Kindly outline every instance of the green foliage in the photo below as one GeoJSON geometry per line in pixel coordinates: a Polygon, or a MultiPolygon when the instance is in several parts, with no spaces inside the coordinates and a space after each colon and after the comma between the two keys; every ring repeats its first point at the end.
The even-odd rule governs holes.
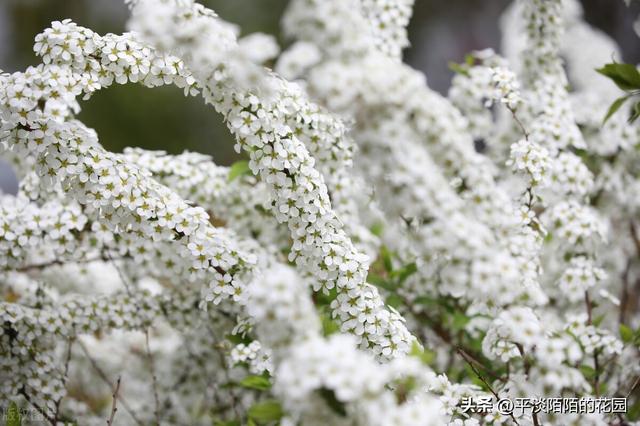
{"type": "Polygon", "coordinates": [[[414,342],[411,349],[409,355],[418,358],[423,364],[431,366],[435,359],[435,352],[423,348],[416,342],[414,342]]]}
{"type": "Polygon", "coordinates": [[[241,176],[251,174],[251,171],[249,167],[249,162],[245,160],[240,160],[232,164],[228,177],[228,181],[230,182],[241,176]]]}
{"type": "Polygon", "coordinates": [[[620,97],[613,102],[609,108],[607,112],[603,121],[605,124],[607,120],[620,109],[621,106],[627,101],[630,96],[631,95],[627,95],[620,97]]]}
{"type": "Polygon", "coordinates": [[[384,225],[381,223],[376,223],[372,225],[370,230],[372,234],[373,234],[378,237],[382,237],[382,235],[384,231],[384,225]]]}
{"type": "Polygon", "coordinates": [[[453,62],[449,62],[448,65],[449,69],[454,72],[458,74],[463,74],[461,75],[469,76],[469,72],[467,68],[464,64],[460,64],[453,62]]]}
{"type": "Polygon", "coordinates": [[[626,344],[630,344],[640,348],[640,326],[635,331],[628,326],[624,324],[620,324],[619,329],[619,333],[622,341],[626,344]]]}
{"type": "Polygon", "coordinates": [[[332,319],[328,312],[322,311],[320,315],[321,322],[323,334],[325,337],[335,333],[339,331],[340,327],[336,321],[332,319]]]}
{"type": "Polygon", "coordinates": [[[621,338],[624,343],[630,343],[633,339],[634,335],[633,330],[629,327],[623,324],[620,324],[619,329],[620,334],[621,338]]]}
{"type": "Polygon", "coordinates": [[[585,378],[586,379],[590,381],[594,379],[596,375],[596,370],[592,367],[588,365],[584,364],[579,367],[579,368],[585,378]]]}
{"type": "Polygon", "coordinates": [[[609,78],[621,89],[625,91],[640,89],[640,74],[634,65],[621,63],[610,63],[595,71],[609,78]]]}
{"type": "Polygon", "coordinates": [[[243,387],[257,390],[262,391],[267,390],[271,388],[271,383],[269,377],[262,375],[250,375],[241,380],[239,384],[243,387]]]}
{"type": "Polygon", "coordinates": [[[249,408],[248,413],[248,418],[258,424],[265,424],[279,421],[283,416],[283,411],[280,403],[275,400],[267,400],[256,403],[249,408]]]}
{"type": "MultiPolygon", "coordinates": [[[[602,323],[605,317],[605,314],[602,314],[597,316],[593,319],[592,323],[595,327],[599,327],[602,323]]],[[[591,301],[592,307],[596,306],[596,303],[593,301],[591,301]]]]}
{"type": "Polygon", "coordinates": [[[640,420],[640,399],[637,400],[637,401],[630,406],[627,412],[627,417],[629,421],[636,421],[640,420]]]}
{"type": "Polygon", "coordinates": [[[469,71],[470,68],[476,64],[476,58],[471,54],[467,54],[465,57],[465,63],[460,64],[453,62],[449,62],[448,65],[450,70],[458,74],[461,74],[466,76],[470,76],[469,71]]]}
{"type": "Polygon", "coordinates": [[[380,257],[382,260],[385,271],[389,273],[393,271],[393,265],[391,253],[386,246],[382,245],[380,253],[380,257]]]}
{"type": "Polygon", "coordinates": [[[318,392],[322,398],[333,411],[337,414],[343,417],[346,416],[346,409],[344,403],[338,400],[333,390],[325,388],[321,388],[318,392]]]}
{"type": "Polygon", "coordinates": [[[243,344],[247,345],[251,343],[252,339],[247,336],[243,336],[239,334],[229,334],[225,336],[225,337],[228,341],[234,344],[234,345],[243,344]]]}
{"type": "Polygon", "coordinates": [[[9,406],[6,415],[6,426],[21,426],[22,422],[22,417],[21,419],[20,411],[16,403],[12,401],[9,406]]]}
{"type": "MultiPolygon", "coordinates": [[[[612,80],[618,87],[627,93],[614,101],[609,108],[603,120],[603,124],[624,105],[627,100],[639,94],[640,94],[640,73],[635,65],[614,62],[606,65],[596,71],[612,80]]],[[[632,113],[629,119],[630,123],[634,122],[640,115],[640,100],[634,104],[632,113]]]]}

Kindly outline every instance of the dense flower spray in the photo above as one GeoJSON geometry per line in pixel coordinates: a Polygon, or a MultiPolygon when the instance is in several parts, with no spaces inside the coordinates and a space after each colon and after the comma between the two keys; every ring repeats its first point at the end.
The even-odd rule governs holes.
{"type": "Polygon", "coordinates": [[[430,90],[423,75],[402,62],[412,0],[291,0],[281,23],[292,44],[282,53],[273,37],[255,33],[238,39],[238,29],[193,0],[130,0],[129,33],[100,35],[69,20],[57,21],[35,37],[34,51],[42,62],[23,71],[0,75],[0,154],[14,165],[21,182],[17,195],[0,195],[0,407],[9,411],[19,404],[51,424],[121,424],[440,425],[521,424],[596,425],[633,424],[639,414],[640,334],[639,288],[640,132],[621,113],[602,123],[606,107],[616,96],[614,87],[590,70],[607,61],[616,44],[586,24],[576,0],[518,0],[504,13],[502,55],[490,50],[472,52],[457,70],[447,97],[430,90]],[[128,147],[120,154],[104,150],[96,133],[76,118],[84,99],[114,84],[173,85],[209,104],[225,123],[247,161],[223,168],[208,156],[191,152],[174,155],[128,147]],[[538,410],[534,405],[506,411],[496,401],[523,398],[626,398],[627,409],[616,413],[538,410]],[[490,401],[483,411],[470,406],[470,401],[490,401]]]}

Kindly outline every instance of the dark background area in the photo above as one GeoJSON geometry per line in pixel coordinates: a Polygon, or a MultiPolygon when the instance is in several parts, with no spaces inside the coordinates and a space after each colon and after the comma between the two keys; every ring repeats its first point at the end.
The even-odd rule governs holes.
{"type": "MultiPolygon", "coordinates": [[[[163,149],[172,153],[189,150],[212,154],[218,164],[230,164],[238,158],[233,151],[231,138],[220,118],[197,97],[185,98],[181,90],[171,87],[150,89],[132,84],[124,86],[115,84],[108,89],[100,91],[89,100],[82,102],[81,121],[96,129],[104,146],[113,151],[119,151],[126,146],[138,146],[150,149],[163,149]]],[[[447,64],[451,61],[461,62],[465,54],[472,50],[492,47],[497,50],[500,42],[498,18],[510,0],[417,0],[410,28],[411,47],[405,53],[406,61],[426,74],[431,87],[445,93],[452,77],[447,64]]],[[[12,72],[39,62],[32,51],[33,38],[54,20],[71,19],[102,34],[109,32],[120,33],[124,31],[128,12],[123,0],[0,0],[0,69],[12,72]]],[[[622,0],[583,0],[586,18],[592,24],[613,36],[623,48],[625,62],[640,63],[640,40],[632,30],[633,22],[640,13],[640,3],[634,0],[629,8],[622,0]]],[[[282,46],[287,42],[280,37],[279,22],[288,0],[209,0],[201,2],[214,10],[224,19],[239,25],[243,34],[260,31],[278,35],[282,46]]]]}

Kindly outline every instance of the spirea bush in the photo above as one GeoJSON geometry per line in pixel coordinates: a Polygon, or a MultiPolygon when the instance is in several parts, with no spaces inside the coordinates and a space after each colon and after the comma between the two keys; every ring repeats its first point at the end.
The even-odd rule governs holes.
{"type": "Polygon", "coordinates": [[[41,64],[0,77],[0,153],[14,165],[20,179],[19,193],[0,196],[0,405],[8,424],[149,425],[630,425],[640,417],[640,131],[632,119],[640,107],[614,99],[638,95],[640,76],[635,66],[612,63],[595,72],[621,53],[609,37],[585,24],[578,0],[517,0],[502,16],[502,55],[490,50],[471,52],[456,71],[447,97],[430,89],[424,76],[401,61],[413,0],[292,0],[281,23],[289,46],[281,52],[275,38],[261,33],[238,38],[239,30],[193,0],[130,0],[129,33],[100,35],[69,20],[57,21],[35,37],[34,50],[41,64]],[[211,106],[235,138],[235,148],[248,158],[229,167],[217,166],[211,157],[191,152],[175,155],[132,148],[116,154],[103,148],[96,133],[76,118],[83,101],[113,84],[174,85],[211,106]],[[617,412],[496,407],[498,399],[626,398],[626,408],[617,412]],[[488,410],[469,408],[472,401],[490,401],[488,410]]]}

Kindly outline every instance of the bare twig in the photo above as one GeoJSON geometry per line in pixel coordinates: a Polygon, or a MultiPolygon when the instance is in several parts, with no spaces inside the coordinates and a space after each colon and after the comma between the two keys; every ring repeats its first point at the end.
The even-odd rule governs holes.
{"type": "MultiPolygon", "coordinates": [[[[64,367],[62,379],[65,386],[67,379],[69,366],[71,358],[72,348],[74,341],[72,337],[68,342],[67,350],[64,367]]],[[[65,394],[63,394],[55,403],[55,408],[54,419],[57,424],[59,418],[59,414],[61,403],[64,398],[65,394]]]]}
{"type": "Polygon", "coordinates": [[[587,321],[588,325],[592,325],[592,304],[589,295],[588,291],[585,291],[585,301],[587,312],[587,321]]]}
{"type": "Polygon", "coordinates": [[[637,376],[633,384],[628,392],[627,391],[626,398],[628,399],[640,382],[640,376],[637,376]]]}
{"type": "MultiPolygon", "coordinates": [[[[479,372],[474,365],[473,359],[468,357],[467,353],[458,347],[457,351],[467,363],[470,367],[474,373],[485,385],[499,402],[500,398],[498,394],[483,376],[479,372]]],[[[515,424],[519,425],[513,413],[509,413],[510,416],[515,424]]]]}
{"type": "MultiPolygon", "coordinates": [[[[214,347],[220,359],[221,364],[226,367],[223,370],[227,381],[231,383],[231,378],[229,374],[229,370],[227,367],[227,363],[226,358],[221,346],[215,343],[214,347]]],[[[238,403],[238,399],[236,394],[233,388],[229,388],[229,394],[231,398],[231,406],[233,410],[236,417],[240,419],[240,414],[237,407],[238,403]]],[[[206,326],[209,332],[216,342],[218,338],[214,330],[208,325],[206,326]]]]}
{"type": "MultiPolygon", "coordinates": [[[[112,383],[105,372],[101,368],[93,358],[84,344],[80,341],[78,341],[79,346],[81,347],[87,358],[90,362],[92,366],[102,380],[111,387],[112,383]]],[[[143,426],[143,424],[137,417],[134,412],[128,404],[123,398],[120,393],[117,396],[119,401],[124,408],[134,421],[137,425],[143,426]]]]}
{"type": "Polygon", "coordinates": [[[34,402],[26,391],[27,390],[23,387],[24,388],[20,389],[19,394],[23,396],[29,404],[35,408],[51,425],[56,426],[57,421],[54,418],[35,402],[34,402]]]}
{"type": "Polygon", "coordinates": [[[626,314],[630,298],[629,293],[629,282],[632,260],[628,258],[625,269],[622,274],[622,286],[620,299],[619,318],[619,324],[626,324],[626,314]]]}
{"type": "Polygon", "coordinates": [[[107,424],[108,426],[112,426],[115,415],[117,411],[117,402],[121,381],[121,376],[118,376],[116,383],[116,385],[112,395],[112,406],[110,416],[108,420],[107,419],[107,424]]]}
{"type": "Polygon", "coordinates": [[[637,252],[638,256],[640,256],[640,238],[638,235],[635,223],[636,222],[632,221],[630,223],[630,231],[633,242],[637,252]]]}
{"type": "MultiPolygon", "coordinates": [[[[594,363],[594,369],[595,373],[594,375],[593,384],[594,392],[597,398],[599,395],[599,379],[600,369],[598,355],[598,349],[594,349],[593,353],[594,363]]],[[[588,325],[593,325],[592,318],[592,312],[593,306],[591,301],[589,295],[588,291],[585,291],[585,301],[587,312],[587,321],[588,325]]]]}
{"type": "Polygon", "coordinates": [[[512,108],[508,108],[510,112],[511,112],[515,122],[517,123],[521,130],[526,140],[528,141],[529,135],[524,126],[517,116],[516,111],[516,110],[512,108]]]}
{"type": "Polygon", "coordinates": [[[20,272],[28,272],[36,270],[39,270],[54,266],[59,266],[67,264],[84,264],[91,263],[97,261],[105,261],[110,260],[102,257],[98,257],[83,259],[56,259],[49,262],[38,264],[25,265],[25,266],[15,269],[15,271],[20,272]]]}
{"type": "Polygon", "coordinates": [[[119,266],[111,255],[108,251],[109,250],[104,250],[104,257],[106,257],[111,263],[117,271],[118,275],[122,282],[128,295],[132,298],[131,286],[130,286],[128,281],[124,274],[121,270],[119,266]]]}
{"type": "Polygon", "coordinates": [[[156,424],[159,426],[160,424],[160,407],[157,386],[157,377],[155,371],[154,361],[151,352],[149,342],[149,331],[148,327],[145,331],[146,353],[152,377],[152,384],[154,400],[155,405],[154,414],[156,420],[156,424]]]}

